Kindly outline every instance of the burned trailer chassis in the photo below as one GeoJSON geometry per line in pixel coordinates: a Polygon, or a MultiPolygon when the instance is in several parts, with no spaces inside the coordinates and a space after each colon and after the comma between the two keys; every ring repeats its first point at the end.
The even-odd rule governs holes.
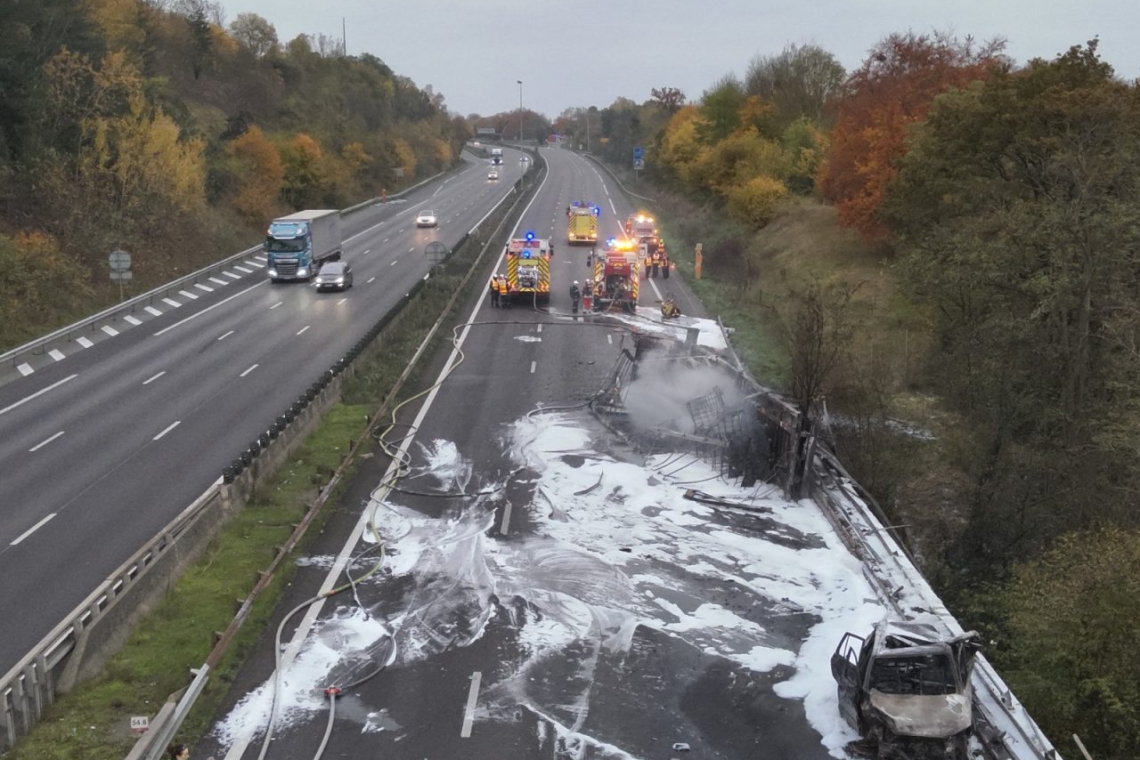
{"type": "Polygon", "coordinates": [[[884,727],[880,727],[870,730],[866,737],[851,743],[846,747],[855,755],[872,760],[969,760],[968,743],[968,731],[947,739],[897,736],[884,727]]]}
{"type": "Polygon", "coordinates": [[[683,450],[706,457],[726,479],[737,480],[746,488],[761,482],[774,483],[792,495],[798,491],[805,469],[805,434],[810,428],[805,417],[774,393],[759,391],[748,377],[715,354],[693,344],[648,334],[635,334],[632,348],[623,349],[602,386],[590,402],[591,409],[636,449],[648,453],[683,450]],[[687,402],[688,419],[673,425],[640,430],[629,418],[625,402],[630,386],[638,380],[642,359],[651,351],[659,351],[669,360],[688,366],[716,364],[727,372],[738,394],[746,394],[740,404],[726,405],[724,392],[719,388],[687,402]]]}

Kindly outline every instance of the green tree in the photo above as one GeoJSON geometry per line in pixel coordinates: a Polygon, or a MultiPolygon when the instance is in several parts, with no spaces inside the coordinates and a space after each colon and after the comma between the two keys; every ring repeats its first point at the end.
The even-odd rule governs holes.
{"type": "Polygon", "coordinates": [[[843,93],[847,74],[843,67],[831,53],[814,44],[801,45],[791,44],[779,54],[772,56],[757,56],[749,65],[743,84],[745,93],[774,105],[779,126],[783,128],[801,118],[817,124],[824,121],[829,104],[843,93]]]}
{"type": "Polygon", "coordinates": [[[1135,306],[1140,280],[1140,102],[1135,87],[1117,81],[1092,44],[1074,48],[1052,61],[1033,60],[1023,72],[996,72],[989,81],[939,97],[901,162],[899,179],[884,209],[885,217],[900,239],[907,281],[914,295],[930,306],[938,349],[932,360],[931,381],[977,425],[978,456],[967,464],[975,482],[968,527],[953,563],[983,574],[1000,571],[1018,556],[1028,556],[1062,531],[1108,522],[1133,525],[1139,472],[1133,453],[1140,449],[1137,391],[1140,367],[1126,349],[1136,335],[1135,306]]]}
{"type": "Polygon", "coordinates": [[[704,144],[712,144],[726,137],[740,127],[741,110],[746,96],[742,85],[734,75],[728,75],[721,79],[702,95],[700,107],[701,121],[698,126],[698,136],[704,144]]]}
{"type": "Polygon", "coordinates": [[[238,15],[229,27],[230,33],[243,47],[251,52],[255,57],[260,58],[275,52],[279,44],[275,26],[259,15],[252,13],[243,13],[238,15]]]}
{"type": "Polygon", "coordinates": [[[1140,579],[1134,569],[1140,565],[1140,533],[1107,528],[1099,531],[1066,535],[1041,558],[1018,566],[1002,598],[1008,612],[1008,640],[997,656],[1005,677],[1036,720],[1049,731],[1055,743],[1062,746],[1074,732],[1080,735],[1094,757],[1110,760],[1125,760],[1140,756],[1140,660],[1135,656],[1140,644],[1140,631],[1134,623],[1140,614],[1140,579]]]}

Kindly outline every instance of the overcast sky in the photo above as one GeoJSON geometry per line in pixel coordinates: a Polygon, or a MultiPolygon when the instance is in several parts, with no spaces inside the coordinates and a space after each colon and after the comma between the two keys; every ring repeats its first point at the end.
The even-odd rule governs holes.
{"type": "Polygon", "coordinates": [[[442,93],[453,113],[486,115],[518,108],[521,78],[523,106],[553,117],[571,106],[606,106],[622,95],[639,102],[649,99],[651,87],[679,87],[692,100],[728,72],[743,76],[752,57],[779,53],[788,43],[814,43],[833,53],[849,71],[858,66],[873,43],[892,32],[944,30],[981,39],[1003,36],[1010,42],[1007,51],[1018,63],[1037,57],[1047,58],[1099,35],[1101,56],[1125,79],[1140,78],[1140,0],[614,0],[610,2],[574,0],[221,0],[228,23],[243,11],[257,13],[274,24],[282,43],[304,33],[340,37],[344,17],[349,54],[373,53],[398,73],[442,93]]]}

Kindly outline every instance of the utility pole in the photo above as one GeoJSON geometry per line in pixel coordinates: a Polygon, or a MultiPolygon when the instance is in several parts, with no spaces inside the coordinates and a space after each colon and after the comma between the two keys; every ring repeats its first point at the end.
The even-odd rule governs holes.
{"type": "Polygon", "coordinates": [[[347,57],[346,27],[345,17],[342,17],[342,56],[347,57]]]}
{"type": "Polygon", "coordinates": [[[519,103],[520,101],[519,114],[520,121],[519,128],[519,133],[518,138],[521,144],[522,141],[523,127],[523,101],[522,80],[517,80],[517,84],[519,85],[519,103]]]}

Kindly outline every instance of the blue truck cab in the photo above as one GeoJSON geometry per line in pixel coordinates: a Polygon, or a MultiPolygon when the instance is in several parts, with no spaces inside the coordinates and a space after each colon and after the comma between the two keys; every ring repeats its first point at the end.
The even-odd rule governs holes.
{"type": "Polygon", "coordinates": [[[306,210],[273,220],[270,224],[263,247],[267,258],[268,276],[273,283],[294,280],[311,280],[317,273],[322,263],[340,259],[342,246],[341,225],[341,213],[337,210],[306,210]]]}

